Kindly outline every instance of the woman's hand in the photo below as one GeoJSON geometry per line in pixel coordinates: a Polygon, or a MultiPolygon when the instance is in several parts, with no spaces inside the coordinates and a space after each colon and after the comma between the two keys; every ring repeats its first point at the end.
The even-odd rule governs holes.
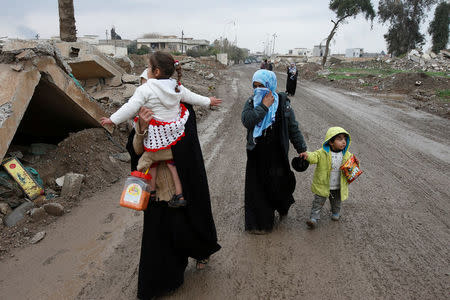
{"type": "Polygon", "coordinates": [[[272,92],[268,93],[264,96],[264,97],[262,101],[262,102],[267,108],[271,106],[274,102],[274,98],[272,92]]]}
{"type": "Polygon", "coordinates": [[[306,160],[308,157],[308,156],[307,152],[303,152],[299,154],[299,157],[302,159],[306,160]]]}
{"type": "Polygon", "coordinates": [[[111,120],[110,118],[102,117],[100,120],[101,125],[104,126],[109,124],[114,125],[114,124],[111,120]]]}
{"type": "Polygon", "coordinates": [[[153,113],[154,114],[152,110],[146,107],[141,107],[138,114],[139,118],[139,128],[141,132],[140,131],[141,135],[147,129],[148,125],[148,124],[153,117],[153,113]]]}
{"type": "Polygon", "coordinates": [[[209,100],[210,98],[210,106],[219,106],[222,102],[222,100],[214,97],[210,97],[209,100]]]}

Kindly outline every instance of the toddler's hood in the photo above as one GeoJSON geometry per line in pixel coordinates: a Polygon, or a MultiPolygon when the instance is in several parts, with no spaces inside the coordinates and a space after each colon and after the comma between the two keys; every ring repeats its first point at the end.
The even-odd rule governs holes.
{"type": "Polygon", "coordinates": [[[345,154],[348,150],[350,146],[351,142],[351,138],[349,133],[344,129],[341,127],[333,127],[329,128],[326,134],[325,140],[323,144],[323,149],[328,153],[330,150],[329,140],[334,136],[335,136],[341,133],[345,133],[347,136],[347,144],[344,150],[343,149],[343,154],[345,154]]]}
{"type": "Polygon", "coordinates": [[[181,92],[176,93],[175,88],[177,85],[177,81],[174,79],[155,79],[151,78],[146,83],[152,90],[156,95],[164,106],[170,107],[180,102],[181,98],[181,92]]]}

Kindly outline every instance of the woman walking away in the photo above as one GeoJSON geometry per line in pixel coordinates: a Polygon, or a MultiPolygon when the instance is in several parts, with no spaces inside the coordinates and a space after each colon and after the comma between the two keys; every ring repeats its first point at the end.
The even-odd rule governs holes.
{"type": "Polygon", "coordinates": [[[296,181],[288,160],[289,140],[299,154],[304,153],[307,147],[288,99],[285,93],[276,93],[277,83],[275,73],[267,70],[258,70],[253,76],[252,84],[255,92],[246,102],[242,114],[242,123],[247,129],[247,159],[245,183],[245,230],[255,234],[263,234],[272,230],[274,223],[274,212],[278,211],[280,218],[286,216],[290,207],[294,202],[292,194],[295,188],[296,181]]]}
{"type": "Polygon", "coordinates": [[[297,68],[295,63],[291,63],[290,66],[287,67],[287,77],[286,88],[286,92],[288,95],[289,96],[294,96],[295,94],[297,84],[298,72],[297,68]]]}

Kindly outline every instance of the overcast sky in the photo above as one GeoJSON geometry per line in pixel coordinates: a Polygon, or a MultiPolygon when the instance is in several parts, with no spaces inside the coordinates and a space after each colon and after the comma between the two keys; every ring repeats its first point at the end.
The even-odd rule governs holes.
{"type": "MultiPolygon", "coordinates": [[[[253,51],[262,51],[265,43],[271,40],[274,33],[278,36],[275,39],[275,52],[284,53],[293,48],[311,48],[326,38],[332,27],[331,19],[335,16],[328,8],[329,0],[279,0],[275,1],[231,0],[227,1],[195,0],[188,1],[134,0],[74,0],[76,24],[78,35],[95,34],[104,39],[106,30],[114,25],[118,34],[125,39],[135,39],[149,32],[180,36],[183,29],[185,36],[197,39],[206,39],[211,42],[221,37],[226,37],[233,42],[236,38],[239,47],[247,48],[253,51]]],[[[57,0],[22,1],[0,0],[0,37],[19,38],[33,38],[38,32],[41,39],[59,35],[59,21],[57,0]]],[[[346,48],[364,48],[365,52],[375,52],[386,51],[386,45],[383,36],[387,31],[387,25],[383,26],[375,19],[371,30],[371,24],[358,16],[340,27],[331,46],[333,53],[344,53],[346,48]]],[[[435,9],[428,13],[429,17],[422,26],[422,32],[425,32],[435,9]]],[[[376,11],[378,6],[378,0],[371,0],[376,11]]],[[[427,42],[431,38],[427,35],[427,42]]]]}

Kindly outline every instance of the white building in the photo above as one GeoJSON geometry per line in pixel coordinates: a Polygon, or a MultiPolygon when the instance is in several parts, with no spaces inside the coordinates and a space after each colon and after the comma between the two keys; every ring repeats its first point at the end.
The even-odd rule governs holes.
{"type": "Polygon", "coordinates": [[[186,52],[186,50],[197,48],[206,48],[210,43],[206,40],[196,40],[192,38],[184,38],[182,39],[175,36],[162,36],[164,37],[152,38],[147,38],[137,39],[137,48],[140,49],[144,45],[155,51],[167,51],[186,52]]]}
{"type": "Polygon", "coordinates": [[[311,49],[303,48],[295,48],[291,50],[289,50],[289,55],[296,55],[300,56],[311,57],[313,54],[311,49]]]}
{"type": "MultiPolygon", "coordinates": [[[[325,49],[326,49],[325,45],[315,45],[313,49],[313,56],[318,57],[322,57],[325,53],[325,49]]],[[[330,50],[329,53],[331,52],[330,50]]]]}
{"type": "Polygon", "coordinates": [[[350,58],[359,57],[363,57],[364,50],[362,49],[364,48],[348,48],[350,49],[346,49],[345,56],[345,57],[350,58]]]}

